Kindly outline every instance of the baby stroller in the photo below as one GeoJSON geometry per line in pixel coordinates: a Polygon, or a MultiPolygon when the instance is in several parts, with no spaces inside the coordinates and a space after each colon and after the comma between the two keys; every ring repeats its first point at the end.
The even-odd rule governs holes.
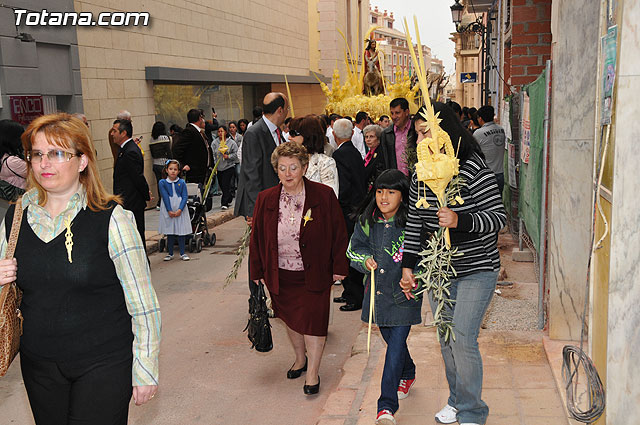
{"type": "MultiPolygon", "coordinates": [[[[188,197],[186,210],[188,211],[192,228],[192,234],[188,235],[186,241],[190,252],[201,252],[203,247],[208,245],[213,246],[216,242],[216,234],[208,231],[206,213],[212,209],[213,202],[210,194],[213,178],[215,176],[219,160],[211,172],[203,191],[201,191],[200,184],[194,183],[187,183],[187,187],[188,197]]],[[[158,241],[158,248],[161,253],[166,246],[167,242],[166,235],[158,241]]]]}

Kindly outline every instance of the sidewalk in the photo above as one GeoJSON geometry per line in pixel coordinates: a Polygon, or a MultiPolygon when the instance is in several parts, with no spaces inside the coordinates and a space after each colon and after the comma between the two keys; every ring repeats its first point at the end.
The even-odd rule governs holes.
{"type": "MultiPolygon", "coordinates": [[[[563,395],[558,390],[561,386],[559,375],[560,364],[557,359],[557,352],[546,354],[542,339],[546,339],[544,331],[480,330],[479,342],[484,366],[483,399],[489,406],[490,412],[486,425],[570,425],[564,404],[563,395]]],[[[386,347],[376,327],[372,332],[371,353],[367,355],[367,330],[364,324],[352,351],[352,356],[343,367],[343,376],[335,392],[331,394],[316,425],[374,425],[386,347]]],[[[418,325],[413,327],[408,340],[408,346],[417,368],[416,382],[408,398],[400,401],[400,407],[395,417],[399,425],[437,424],[433,416],[447,403],[448,391],[440,349],[434,328],[418,325]]],[[[427,323],[432,319],[427,302],[423,307],[423,316],[427,315],[427,323]]],[[[536,281],[531,262],[531,279],[524,282],[536,281]]],[[[522,262],[515,267],[522,268],[522,262]]],[[[507,266],[511,261],[503,261],[507,266]]],[[[548,337],[544,344],[549,345],[548,337]]],[[[514,276],[522,274],[518,271],[514,276]]]]}
{"type": "MultiPolygon", "coordinates": [[[[158,250],[158,241],[164,236],[158,233],[159,213],[161,212],[153,208],[152,208],[145,211],[145,229],[146,247],[147,255],[154,253],[158,250]]],[[[213,197],[214,206],[210,211],[206,213],[208,227],[210,231],[216,226],[218,226],[234,218],[234,203],[230,206],[228,210],[221,210],[219,205],[220,199],[219,195],[213,197]]]]}
{"type": "MultiPolygon", "coordinates": [[[[491,408],[487,425],[565,425],[569,423],[543,347],[542,333],[509,331],[482,331],[479,340],[484,366],[483,398],[491,408]]],[[[372,340],[371,354],[367,357],[366,346],[366,328],[364,326],[350,357],[344,367],[344,375],[337,389],[328,399],[317,425],[355,425],[374,424],[377,411],[376,405],[379,394],[384,358],[385,346],[377,330],[372,340]]],[[[401,402],[396,417],[399,425],[436,424],[433,415],[447,403],[448,389],[438,342],[436,341],[435,330],[421,326],[415,326],[410,334],[408,345],[417,367],[417,378],[409,397],[401,402]]]]}

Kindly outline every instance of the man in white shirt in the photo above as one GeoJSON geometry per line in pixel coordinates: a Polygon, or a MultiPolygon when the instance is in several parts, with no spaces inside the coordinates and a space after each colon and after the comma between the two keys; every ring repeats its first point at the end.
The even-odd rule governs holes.
{"type": "Polygon", "coordinates": [[[337,114],[333,113],[329,115],[330,122],[330,126],[327,129],[326,133],[326,137],[327,137],[330,145],[335,149],[338,147],[333,134],[333,126],[336,120],[343,118],[337,114]]]}
{"type": "Polygon", "coordinates": [[[356,114],[356,122],[354,128],[354,132],[351,140],[355,148],[359,151],[364,161],[367,149],[364,140],[363,130],[365,126],[369,124],[370,122],[368,115],[366,112],[361,111],[356,114]]]}

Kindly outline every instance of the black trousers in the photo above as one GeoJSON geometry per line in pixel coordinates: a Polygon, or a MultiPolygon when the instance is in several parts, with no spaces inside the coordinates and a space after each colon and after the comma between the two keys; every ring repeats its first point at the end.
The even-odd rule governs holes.
{"type": "Polygon", "coordinates": [[[360,307],[362,306],[364,294],[364,285],[363,281],[364,275],[360,272],[352,267],[349,267],[349,275],[342,281],[343,289],[342,297],[346,298],[346,304],[353,304],[360,307]]]}
{"type": "Polygon", "coordinates": [[[130,346],[126,350],[120,350],[96,359],[58,362],[35,360],[24,354],[20,356],[22,374],[36,425],[127,425],[129,404],[132,394],[132,352],[130,346]]]}
{"type": "Polygon", "coordinates": [[[164,169],[164,166],[154,164],[152,169],[156,178],[156,179],[158,186],[157,185],[158,197],[157,206],[159,207],[161,204],[161,199],[162,199],[159,192],[159,183],[161,179],[162,181],[162,173],[164,169]]]}
{"type": "Polygon", "coordinates": [[[146,247],[145,242],[146,241],[145,236],[145,225],[144,208],[140,208],[142,209],[137,209],[132,211],[134,215],[136,222],[136,226],[142,240],[142,245],[144,249],[146,247]]]}
{"type": "Polygon", "coordinates": [[[218,171],[217,175],[220,187],[222,193],[221,206],[229,206],[233,199],[233,179],[235,175],[235,169],[233,167],[222,171],[218,171]]]}
{"type": "MultiPolygon", "coordinates": [[[[348,276],[342,281],[343,289],[342,295],[346,300],[346,304],[353,304],[360,307],[362,306],[364,294],[364,284],[363,282],[364,274],[350,266],[348,276]]],[[[345,217],[346,226],[349,240],[350,240],[354,230],[354,222],[351,220],[345,217]]]]}

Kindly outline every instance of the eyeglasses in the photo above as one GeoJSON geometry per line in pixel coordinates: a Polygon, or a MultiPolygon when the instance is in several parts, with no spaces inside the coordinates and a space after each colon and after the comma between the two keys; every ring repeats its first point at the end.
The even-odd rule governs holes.
{"type": "Polygon", "coordinates": [[[298,131],[294,130],[290,130],[289,132],[289,136],[292,137],[294,137],[301,136],[301,135],[298,131]]]}
{"type": "Polygon", "coordinates": [[[26,159],[33,164],[37,164],[41,162],[43,157],[46,156],[50,162],[57,163],[62,163],[70,161],[70,159],[76,156],[80,157],[83,153],[73,153],[62,150],[51,150],[46,153],[38,150],[32,150],[26,154],[26,159]]]}

